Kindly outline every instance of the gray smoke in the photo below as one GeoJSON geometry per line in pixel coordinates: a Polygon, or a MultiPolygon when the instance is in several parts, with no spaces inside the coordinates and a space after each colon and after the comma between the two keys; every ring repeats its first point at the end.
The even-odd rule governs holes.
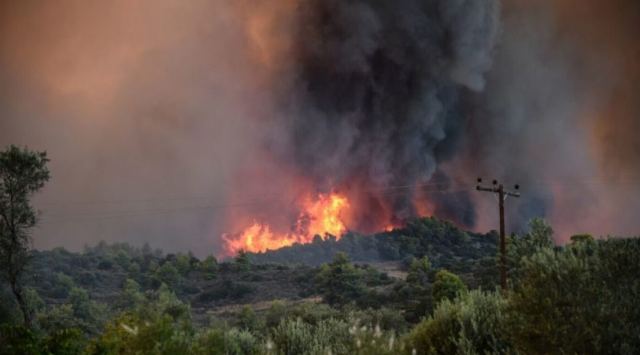
{"type": "MultiPolygon", "coordinates": [[[[303,175],[314,177],[318,186],[344,186],[349,190],[363,185],[372,190],[393,186],[414,186],[430,182],[440,163],[452,155],[469,114],[465,110],[466,97],[483,90],[485,83],[484,75],[491,67],[493,49],[499,33],[499,1],[455,0],[347,1],[302,1],[299,10],[297,35],[294,41],[293,82],[289,91],[284,91],[288,108],[289,120],[274,146],[284,160],[293,161],[303,175]]],[[[397,221],[415,215],[413,203],[415,190],[406,189],[404,193],[389,195],[367,192],[363,193],[364,206],[381,205],[391,208],[397,221]]],[[[431,195],[444,215],[466,225],[473,225],[474,218],[467,195],[431,195]],[[462,212],[455,212],[454,205],[462,212]]],[[[366,228],[376,210],[364,208],[357,227],[366,228]]],[[[448,178],[441,171],[442,181],[448,178]]]]}
{"type": "Polygon", "coordinates": [[[523,186],[523,198],[506,202],[511,232],[532,216],[547,216],[565,240],[570,232],[633,233],[638,231],[638,137],[640,77],[638,29],[640,6],[636,0],[566,0],[544,1],[495,0],[308,0],[221,1],[217,0],[74,1],[0,1],[0,147],[15,143],[50,152],[53,179],[36,201],[44,219],[34,238],[38,247],[81,247],[101,240],[141,242],[168,249],[198,249],[201,254],[220,251],[220,233],[241,231],[255,217],[286,228],[298,214],[291,207],[298,191],[339,189],[358,205],[356,229],[368,229],[390,211],[398,221],[417,213],[415,199],[431,203],[435,214],[484,232],[497,226],[495,198],[473,191],[476,175],[523,186]],[[386,187],[421,186],[420,190],[386,187]]]}

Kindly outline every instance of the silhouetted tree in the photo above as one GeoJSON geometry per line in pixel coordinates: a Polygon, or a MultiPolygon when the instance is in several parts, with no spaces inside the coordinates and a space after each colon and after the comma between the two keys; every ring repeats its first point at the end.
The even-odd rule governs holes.
{"type": "Polygon", "coordinates": [[[48,159],[45,152],[36,152],[26,149],[22,149],[12,145],[0,154],[0,268],[2,275],[8,282],[23,315],[25,326],[31,327],[31,318],[21,281],[21,277],[29,258],[31,243],[29,232],[37,223],[36,213],[29,200],[32,194],[41,189],[50,176],[47,166],[48,159]]]}

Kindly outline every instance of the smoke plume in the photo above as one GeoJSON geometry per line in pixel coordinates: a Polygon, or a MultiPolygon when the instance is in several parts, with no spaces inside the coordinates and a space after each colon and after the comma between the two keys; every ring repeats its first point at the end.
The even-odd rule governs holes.
{"type": "Polygon", "coordinates": [[[61,0],[54,3],[29,0],[0,2],[0,146],[16,144],[50,152],[53,179],[36,201],[43,220],[34,237],[37,247],[63,246],[76,248],[102,240],[145,243],[172,250],[221,251],[221,234],[245,228],[256,218],[285,231],[299,215],[296,202],[310,193],[338,192],[348,197],[351,206],[350,229],[367,232],[421,214],[433,214],[480,231],[496,228],[497,214],[494,197],[474,192],[476,176],[522,186],[523,197],[507,201],[509,231],[518,231],[531,216],[550,218],[561,242],[574,232],[636,234],[639,189],[640,67],[640,5],[635,0],[569,0],[547,1],[505,0],[339,0],[187,1],[89,1],[61,0]]]}
{"type": "MultiPolygon", "coordinates": [[[[298,8],[297,31],[292,45],[293,61],[291,65],[290,87],[283,89],[286,122],[278,124],[284,129],[276,136],[273,148],[281,159],[293,162],[299,173],[311,177],[317,186],[345,188],[359,199],[360,212],[353,227],[361,230],[372,227],[371,219],[377,219],[375,205],[391,211],[394,220],[401,221],[416,214],[415,199],[417,190],[405,189],[391,195],[380,193],[390,186],[416,186],[430,182],[440,163],[454,151],[468,114],[464,108],[466,98],[470,93],[483,90],[485,83],[484,75],[491,68],[492,54],[499,28],[499,9],[497,1],[428,1],[406,0],[393,2],[359,1],[335,1],[303,1],[298,8]],[[367,190],[353,194],[359,185],[367,190]]],[[[467,226],[474,225],[474,215],[452,212],[448,216],[467,226]]],[[[448,195],[436,202],[436,211],[449,209],[448,195]]],[[[469,210],[469,199],[464,195],[456,199],[461,210],[469,210]]]]}

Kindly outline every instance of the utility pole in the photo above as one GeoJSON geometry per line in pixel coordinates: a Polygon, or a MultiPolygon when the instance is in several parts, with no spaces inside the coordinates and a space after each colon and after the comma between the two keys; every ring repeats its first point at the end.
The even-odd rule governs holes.
{"type": "Polygon", "coordinates": [[[493,180],[493,186],[487,187],[481,185],[483,179],[479,178],[477,179],[478,184],[476,188],[479,191],[491,192],[497,194],[499,202],[500,228],[500,249],[501,287],[504,292],[507,288],[507,277],[506,254],[505,220],[504,215],[504,201],[509,196],[516,197],[520,197],[519,188],[519,184],[514,186],[515,191],[509,191],[505,190],[503,185],[499,184],[497,180],[493,180]]]}

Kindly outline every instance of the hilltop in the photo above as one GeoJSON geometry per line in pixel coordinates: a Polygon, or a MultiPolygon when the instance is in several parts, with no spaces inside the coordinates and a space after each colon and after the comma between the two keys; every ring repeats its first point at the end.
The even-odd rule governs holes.
{"type": "Polygon", "coordinates": [[[272,251],[261,253],[249,253],[251,260],[257,263],[273,263],[318,265],[330,261],[337,252],[347,253],[352,261],[361,262],[398,261],[414,257],[418,258],[427,256],[433,265],[437,267],[458,269],[464,271],[469,271],[472,264],[483,258],[495,256],[498,237],[494,232],[486,234],[480,234],[461,230],[450,222],[431,217],[413,219],[407,222],[405,226],[388,231],[367,235],[362,235],[351,232],[347,233],[339,239],[330,235],[323,239],[318,235],[311,244],[297,244],[272,251]]]}

